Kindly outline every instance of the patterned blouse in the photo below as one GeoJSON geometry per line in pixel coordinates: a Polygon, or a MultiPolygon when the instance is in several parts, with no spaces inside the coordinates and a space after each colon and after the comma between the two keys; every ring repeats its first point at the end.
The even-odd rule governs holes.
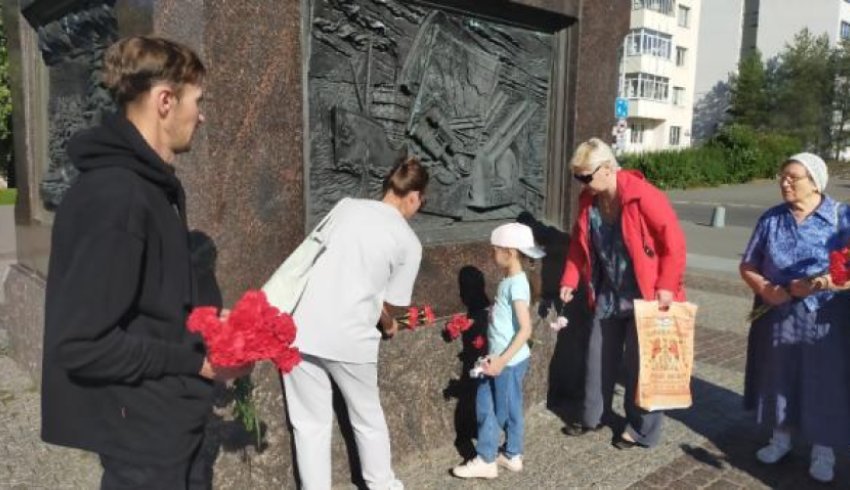
{"type": "MultiPolygon", "coordinates": [[[[784,203],[770,209],[761,216],[754,230],[749,243],[743,255],[742,264],[747,264],[755,268],[771,283],[785,287],[794,279],[807,278],[824,274],[828,271],[829,261],[829,252],[847,245],[850,240],[850,208],[824,195],[821,204],[801,223],[797,223],[788,205],[784,203]]],[[[834,296],[834,292],[822,291],[803,299],[809,311],[815,311],[834,296]]]]}
{"type": "Polygon", "coordinates": [[[633,301],[640,296],[631,260],[625,245],[622,234],[622,228],[620,218],[609,224],[604,221],[597,206],[593,205],[589,210],[589,217],[591,237],[594,252],[592,285],[596,292],[596,317],[602,319],[614,317],[630,316],[633,311],[633,301]]]}

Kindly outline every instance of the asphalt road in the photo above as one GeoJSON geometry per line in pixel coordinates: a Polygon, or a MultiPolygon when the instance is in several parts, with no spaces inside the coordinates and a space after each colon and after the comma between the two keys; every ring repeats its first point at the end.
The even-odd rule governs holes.
{"type": "MultiPolygon", "coordinates": [[[[777,184],[771,181],[760,181],[752,183],[713,188],[669,191],[668,195],[681,221],[701,225],[710,225],[714,208],[722,205],[725,209],[725,220],[726,226],[753,228],[763,212],[782,201],[777,184]]],[[[827,193],[836,199],[850,203],[850,180],[833,179],[827,189],[827,193]]]]}
{"type": "Polygon", "coordinates": [[[725,222],[726,226],[735,226],[740,227],[753,228],[761,215],[767,208],[760,206],[731,203],[702,203],[684,202],[681,201],[677,202],[673,202],[674,207],[680,220],[700,225],[711,225],[713,213],[717,206],[722,205],[725,209],[725,222]]]}

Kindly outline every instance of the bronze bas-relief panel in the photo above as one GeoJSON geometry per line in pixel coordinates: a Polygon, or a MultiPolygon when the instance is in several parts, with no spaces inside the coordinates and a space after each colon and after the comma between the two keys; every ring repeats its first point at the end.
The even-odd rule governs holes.
{"type": "MultiPolygon", "coordinates": [[[[378,197],[382,178],[401,153],[418,155],[431,174],[427,203],[413,223],[425,240],[430,230],[456,226],[460,223],[512,219],[525,211],[538,216],[544,207],[547,158],[548,102],[554,45],[553,35],[398,0],[340,0],[314,3],[307,27],[310,39],[308,79],[310,154],[306,164],[308,171],[308,226],[313,224],[344,196],[378,197]]],[[[454,237],[464,240],[462,229],[454,237]]]]}
{"type": "Polygon", "coordinates": [[[38,46],[46,68],[48,95],[47,111],[48,159],[39,187],[39,192],[44,210],[53,211],[58,207],[65,193],[75,180],[78,172],[71,163],[66,151],[67,143],[71,136],[80,130],[97,124],[102,113],[116,108],[109,94],[101,83],[101,74],[103,51],[119,37],[118,23],[114,11],[115,0],[66,2],[58,6],[42,2],[35,2],[23,11],[38,34],[38,46]]]}

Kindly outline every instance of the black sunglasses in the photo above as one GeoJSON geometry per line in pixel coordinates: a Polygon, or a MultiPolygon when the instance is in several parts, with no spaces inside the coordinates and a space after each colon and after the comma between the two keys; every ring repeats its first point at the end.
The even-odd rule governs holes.
{"type": "Polygon", "coordinates": [[[592,172],[588,174],[578,174],[574,173],[573,176],[576,180],[584,184],[590,184],[592,181],[596,172],[598,172],[602,167],[601,165],[592,172]]]}

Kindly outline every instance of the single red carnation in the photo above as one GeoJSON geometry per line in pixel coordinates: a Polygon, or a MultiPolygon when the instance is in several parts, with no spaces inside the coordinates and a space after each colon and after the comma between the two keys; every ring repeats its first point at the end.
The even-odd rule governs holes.
{"type": "Polygon", "coordinates": [[[417,306],[412,306],[408,308],[407,320],[408,322],[408,328],[412,330],[418,326],[419,316],[419,310],[417,306]]]}
{"type": "Polygon", "coordinates": [[[453,340],[457,338],[463,332],[467,331],[471,327],[472,323],[464,314],[454,314],[446,325],[445,330],[450,339],[453,340]]]}
{"type": "Polygon", "coordinates": [[[473,347],[478,350],[482,350],[485,348],[486,344],[486,340],[482,335],[478,335],[473,339],[472,344],[473,347]]]}
{"type": "Polygon", "coordinates": [[[292,370],[302,359],[299,349],[293,347],[285,350],[272,360],[274,363],[282,373],[286,374],[292,371],[292,370]]]}
{"type": "Polygon", "coordinates": [[[460,330],[461,332],[465,332],[471,328],[473,322],[466,316],[464,315],[459,315],[458,322],[460,326],[460,330]]]}
{"type": "Polygon", "coordinates": [[[220,325],[217,308],[209,306],[210,307],[200,307],[193,309],[187,320],[187,329],[192,332],[204,334],[204,332],[211,331],[218,328],[220,325]]]}
{"type": "Polygon", "coordinates": [[[435,323],[436,317],[430,305],[426,305],[423,307],[424,325],[431,325],[435,323]]]}

